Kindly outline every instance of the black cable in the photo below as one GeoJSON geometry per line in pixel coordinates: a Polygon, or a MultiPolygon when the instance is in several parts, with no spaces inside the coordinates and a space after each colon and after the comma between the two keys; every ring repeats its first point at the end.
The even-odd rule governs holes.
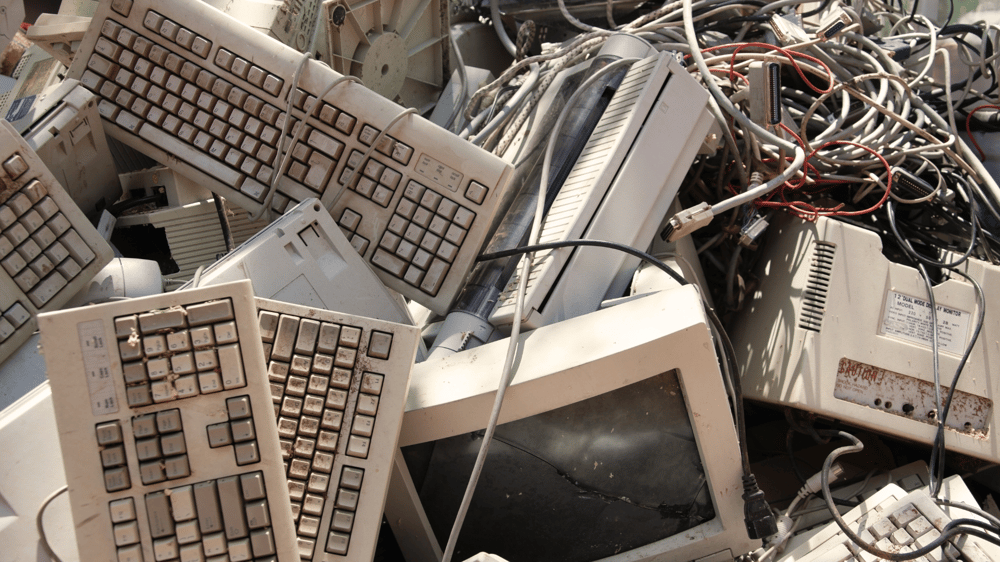
{"type": "MultiPolygon", "coordinates": [[[[967,518],[960,518],[956,519],[953,519],[944,525],[943,531],[956,527],[967,525],[975,527],[979,527],[991,532],[994,533],[1000,532],[1000,529],[995,528],[991,523],[982,521],[977,519],[967,518]]],[[[1000,536],[996,538],[1000,541],[1000,536]]]]}
{"type": "Polygon", "coordinates": [[[968,251],[956,262],[948,264],[926,258],[915,251],[909,241],[901,236],[896,225],[895,214],[895,203],[891,201],[886,205],[886,211],[893,234],[904,251],[912,258],[918,260],[918,267],[929,295],[929,302],[931,307],[933,370],[935,394],[935,406],[938,412],[935,437],[933,444],[929,470],[931,480],[930,495],[936,498],[943,478],[946,434],[946,419],[958,380],[977,340],[985,317],[985,306],[980,307],[980,317],[973,337],[966,349],[951,385],[943,408],[940,399],[940,380],[936,314],[936,305],[932,286],[925,264],[956,272],[972,282],[976,291],[977,299],[982,295],[982,289],[976,281],[967,275],[958,271],[953,268],[967,260],[975,244],[975,229],[978,222],[975,215],[976,203],[975,196],[969,192],[968,197],[972,214],[971,221],[973,230],[968,251]]]}
{"type": "Polygon", "coordinates": [[[945,263],[940,261],[925,257],[915,250],[909,240],[902,236],[898,228],[895,215],[895,210],[896,202],[890,199],[885,205],[886,213],[891,231],[904,252],[916,261],[924,265],[928,265],[939,268],[952,268],[962,264],[968,259],[974,249],[977,238],[977,231],[975,217],[975,206],[974,199],[970,198],[970,206],[972,210],[972,232],[970,236],[970,242],[969,246],[963,255],[956,261],[949,263],[945,263]]]}
{"type": "MultiPolygon", "coordinates": [[[[936,469],[939,483],[943,476],[944,464],[943,459],[945,451],[944,446],[944,428],[959,379],[979,337],[985,320],[985,295],[981,286],[975,279],[961,271],[952,269],[951,271],[960,275],[972,283],[979,303],[977,320],[972,337],[964,352],[950,386],[943,410],[940,414],[941,423],[936,434],[929,467],[932,473],[936,469]]],[[[931,497],[937,497],[935,492],[931,497]]]]}
{"type": "Polygon", "coordinates": [[[979,508],[962,503],[941,499],[936,499],[935,502],[939,505],[966,510],[986,519],[1000,530],[1000,519],[986,511],[979,508]]]}
{"type": "Polygon", "coordinates": [[[231,231],[230,225],[225,207],[223,198],[217,194],[213,192],[213,202],[216,210],[223,236],[227,253],[228,252],[232,252],[235,248],[235,244],[231,231]]]}
{"type": "Polygon", "coordinates": [[[489,253],[485,253],[478,256],[476,261],[487,261],[526,254],[526,253],[570,247],[600,247],[618,250],[639,258],[657,267],[669,275],[682,286],[690,283],[668,265],[650,254],[626,245],[614,242],[598,240],[578,239],[537,244],[489,253]]]}
{"type": "Polygon", "coordinates": [[[833,497],[830,488],[830,472],[833,462],[840,456],[861,451],[864,447],[863,443],[853,435],[843,431],[838,431],[837,435],[852,442],[852,444],[835,449],[826,458],[821,474],[821,485],[824,498],[836,524],[848,538],[862,549],[881,558],[894,561],[904,561],[919,558],[939,548],[952,538],[961,535],[971,535],[998,544],[997,539],[975,528],[961,527],[953,527],[943,531],[939,536],[926,546],[904,553],[884,551],[866,542],[848,526],[832,501],[833,497]]]}

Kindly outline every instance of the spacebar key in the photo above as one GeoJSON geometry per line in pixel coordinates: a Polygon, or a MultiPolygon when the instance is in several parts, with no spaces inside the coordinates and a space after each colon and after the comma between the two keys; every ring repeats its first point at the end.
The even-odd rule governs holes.
{"type": "Polygon", "coordinates": [[[182,161],[216,178],[225,184],[236,189],[243,175],[223,165],[210,156],[187,145],[173,136],[153,126],[143,126],[139,132],[139,136],[143,139],[164,151],[178,157],[182,161]]]}

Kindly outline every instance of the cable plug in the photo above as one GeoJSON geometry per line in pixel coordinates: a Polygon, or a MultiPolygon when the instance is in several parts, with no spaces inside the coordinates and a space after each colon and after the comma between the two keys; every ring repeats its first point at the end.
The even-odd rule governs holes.
{"type": "Polygon", "coordinates": [[[744,494],[743,492],[745,522],[750,539],[760,539],[777,533],[778,529],[777,523],[774,515],[764,496],[764,492],[760,490],[752,473],[743,475],[744,494]]]}
{"type": "Polygon", "coordinates": [[[708,224],[713,219],[714,214],[710,205],[704,202],[702,202],[690,208],[683,210],[672,217],[664,228],[660,234],[661,239],[667,242],[672,242],[690,234],[708,224]]]}
{"type": "MultiPolygon", "coordinates": [[[[798,495],[804,498],[811,495],[820,493],[822,485],[822,472],[817,472],[808,479],[803,487],[799,490],[798,495]]],[[[840,478],[844,473],[844,468],[838,461],[832,464],[829,476],[829,482],[831,484],[840,478]]]]}

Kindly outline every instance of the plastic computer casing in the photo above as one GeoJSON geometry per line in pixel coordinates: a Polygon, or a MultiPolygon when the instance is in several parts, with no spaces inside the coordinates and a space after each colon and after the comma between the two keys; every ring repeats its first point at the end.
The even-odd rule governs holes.
{"type": "Polygon", "coordinates": [[[200,280],[200,285],[215,284],[241,279],[251,279],[256,296],[305,306],[411,325],[413,321],[402,299],[384,286],[369,265],[361,259],[330,215],[316,199],[306,199],[225,256],[204,270],[200,280]]]}
{"type": "MultiPolygon", "coordinates": [[[[49,562],[53,560],[43,547],[37,530],[36,515],[46,497],[66,484],[62,452],[58,444],[58,434],[50,388],[45,378],[44,360],[31,347],[33,358],[19,363],[18,368],[29,367],[31,376],[38,375],[44,382],[28,392],[4,409],[0,409],[0,445],[5,453],[0,457],[0,542],[3,546],[2,559],[23,562],[49,562]]],[[[79,562],[79,557],[68,495],[64,494],[53,500],[44,513],[42,521],[51,547],[63,562],[79,562]]],[[[4,363],[5,367],[12,362],[12,358],[4,363]]]]}
{"type": "MultiPolygon", "coordinates": [[[[680,532],[622,550],[605,558],[616,561],[659,560],[733,559],[755,548],[744,527],[739,444],[711,335],[698,292],[694,287],[682,287],[641,296],[611,307],[521,334],[515,365],[516,371],[501,412],[498,437],[508,422],[530,420],[567,406],[584,404],[634,384],[675,377],[674,404],[683,406],[672,410],[690,423],[689,443],[697,452],[689,457],[675,453],[688,466],[700,466],[704,472],[704,490],[715,516],[680,532]]],[[[414,367],[399,446],[433,443],[438,446],[449,438],[467,439],[468,433],[481,431],[487,424],[509,340],[504,339],[414,367]]],[[[493,505],[488,507],[517,520],[519,536],[503,535],[502,539],[513,542],[525,540],[519,533],[531,531],[535,523],[554,517],[550,511],[511,510],[511,506],[493,505]]],[[[601,471],[601,486],[629,482],[630,472],[601,471]]],[[[588,473],[596,461],[614,463],[617,454],[608,452],[604,459],[578,458],[588,473]]],[[[477,506],[475,498],[462,535],[483,532],[472,523],[477,506]]],[[[417,494],[422,486],[422,469],[411,463],[417,494]]],[[[599,435],[594,441],[609,444],[624,433],[599,435]]],[[[460,496],[466,480],[459,478],[449,484],[460,496]]],[[[592,436],[568,435],[565,442],[589,440],[592,436]]],[[[440,526],[427,542],[443,541],[440,526]]],[[[485,465],[496,462],[497,440],[485,465]]],[[[468,557],[489,547],[469,552],[456,551],[456,557],[468,557]]],[[[403,521],[408,529],[420,528],[421,521],[403,521]]],[[[631,447],[633,455],[647,452],[643,444],[631,447]]],[[[662,435],[669,432],[651,425],[648,431],[662,435]]],[[[634,411],[613,407],[604,410],[609,413],[634,411]]],[[[484,475],[477,494],[490,485],[484,475]]],[[[392,497],[386,513],[393,520],[392,497]]],[[[503,551],[487,550],[511,560],[503,551]]],[[[511,496],[526,490],[510,489],[511,496]]]]}
{"type": "MultiPolygon", "coordinates": [[[[711,125],[707,92],[667,53],[658,53],[632,65],[569,173],[542,224],[538,239],[541,243],[581,238],[612,241],[643,249],[651,243],[711,125]]],[[[603,300],[623,295],[640,261],[618,251],[599,248],[566,248],[537,252],[529,276],[522,317],[527,327],[537,327],[597,310],[603,300]]],[[[520,274],[514,274],[499,298],[489,320],[497,326],[509,326],[513,321],[516,289],[520,274]]]]}
{"type": "Polygon", "coordinates": [[[66,80],[39,98],[23,121],[19,131],[85,214],[95,216],[103,209],[115,203],[122,195],[121,184],[97,108],[98,99],[93,93],[80,86],[77,80],[66,80]]]}
{"type": "MultiPolygon", "coordinates": [[[[759,288],[750,296],[732,334],[746,398],[796,408],[903,439],[932,444],[936,430],[929,303],[924,281],[916,268],[890,260],[883,253],[879,234],[825,217],[812,223],[782,215],[770,228],[769,238],[758,265],[759,288]]],[[[1000,349],[996,346],[1000,333],[994,289],[1000,281],[1000,268],[971,258],[959,268],[979,282],[986,292],[986,314],[982,332],[963,371],[947,420],[946,448],[993,462],[1000,462],[1000,445],[994,435],[1000,419],[992,398],[1000,389],[1000,349]]],[[[952,382],[963,352],[971,339],[978,314],[974,286],[961,277],[954,274],[934,287],[939,329],[940,383],[947,388],[952,382]]]]}

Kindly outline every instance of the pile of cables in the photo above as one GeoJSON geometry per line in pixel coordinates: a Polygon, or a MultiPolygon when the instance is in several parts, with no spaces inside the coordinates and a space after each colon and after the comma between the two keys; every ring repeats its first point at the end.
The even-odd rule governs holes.
{"type": "MultiPolygon", "coordinates": [[[[751,274],[763,231],[779,212],[812,222],[828,216],[880,234],[886,256],[919,269],[931,299],[931,324],[937,325],[932,285],[943,277],[962,277],[976,287],[978,321],[959,368],[946,382],[939,372],[937,335],[933,339],[935,403],[939,416],[931,460],[932,496],[936,497],[944,474],[945,425],[954,389],[985,320],[985,299],[981,287],[961,271],[970,258],[1000,264],[1000,188],[982,163],[983,152],[973,136],[971,149],[961,134],[1000,132],[998,85],[1000,27],[983,22],[954,23],[954,0],[940,19],[921,15],[918,3],[871,0],[775,0],[680,0],[663,3],[645,2],[622,18],[609,0],[605,17],[581,20],[558,0],[560,18],[537,22],[501,15],[498,0],[482,0],[481,9],[514,61],[497,79],[474,90],[463,76],[460,99],[447,125],[460,136],[514,162],[517,140],[546,91],[561,72],[595,56],[611,35],[625,32],[671,54],[710,92],[709,108],[716,121],[713,146],[694,161],[677,196],[684,210],[671,217],[662,235],[668,241],[691,235],[723,321],[737,313],[756,282],[751,274]],[[541,36],[566,38],[559,42],[539,42],[541,36]]],[[[829,470],[836,456],[861,450],[858,439],[839,431],[831,436],[853,442],[832,454],[819,480],[811,484],[807,493],[823,492],[836,519],[842,524],[829,493],[829,470]]],[[[967,533],[1000,544],[996,520],[989,529],[958,526],[947,534],[967,533]]]]}
{"type": "Polygon", "coordinates": [[[876,1],[712,0],[647,3],[617,24],[609,8],[606,18],[581,22],[559,1],[563,19],[539,24],[562,29],[547,36],[569,36],[562,43],[531,43],[540,34],[534,21],[519,22],[516,45],[507,33],[495,0],[483,6],[515,62],[493,81],[472,92],[465,83],[463,101],[455,110],[456,133],[503,157],[559,72],[593,56],[613,33],[631,33],[661,51],[671,51],[713,95],[709,103],[719,131],[715,153],[700,157],[691,168],[678,197],[691,212],[674,223],[673,240],[711,222],[694,237],[705,268],[724,274],[713,289],[723,311],[736,311],[753,283],[748,277],[759,224],[780,211],[810,220],[829,215],[881,233],[888,254],[906,260],[909,246],[941,263],[949,252],[999,263],[1000,189],[958,133],[1000,130],[1000,107],[997,103],[1000,27],[984,23],[952,24],[952,5],[942,27],[916,12],[918,7],[876,1]]]}

